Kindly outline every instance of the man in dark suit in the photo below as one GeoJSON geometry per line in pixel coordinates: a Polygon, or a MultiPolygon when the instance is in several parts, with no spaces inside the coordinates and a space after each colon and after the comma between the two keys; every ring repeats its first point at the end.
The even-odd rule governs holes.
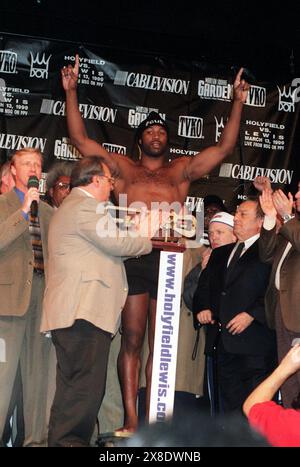
{"type": "MultiPolygon", "coordinates": [[[[223,411],[227,412],[241,409],[243,402],[249,394],[273,369],[276,361],[275,354],[275,337],[273,332],[266,327],[264,304],[264,295],[269,278],[270,268],[260,261],[258,251],[258,239],[263,219],[263,215],[257,200],[249,200],[242,203],[238,208],[234,218],[234,233],[239,241],[235,244],[230,244],[214,249],[211,256],[204,274],[200,278],[194,301],[194,309],[201,324],[214,325],[217,321],[220,326],[220,337],[217,349],[217,367],[220,396],[223,411]]],[[[208,328],[207,347],[214,344],[215,334],[215,325],[208,328]]]]}
{"type": "MultiPolygon", "coordinates": [[[[293,199],[290,193],[288,197],[279,189],[272,194],[265,189],[260,198],[261,205],[265,215],[261,236],[259,243],[261,260],[272,264],[272,270],[266,297],[266,315],[269,326],[276,329],[278,357],[280,361],[286,355],[290,348],[294,339],[300,338],[300,251],[300,222],[299,218],[300,208],[300,182],[298,183],[298,191],[295,196],[296,215],[292,216],[292,209],[293,199]],[[284,223],[276,234],[276,217],[279,213],[284,223]]],[[[296,371],[280,388],[284,406],[288,408],[292,406],[293,399],[300,393],[300,371],[296,371]]]]}

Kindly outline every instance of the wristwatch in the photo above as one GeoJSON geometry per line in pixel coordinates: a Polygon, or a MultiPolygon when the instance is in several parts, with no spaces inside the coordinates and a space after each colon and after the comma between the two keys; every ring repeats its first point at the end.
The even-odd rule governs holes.
{"type": "Polygon", "coordinates": [[[282,217],[282,218],[284,222],[285,223],[292,219],[293,218],[295,217],[291,214],[284,214],[282,217]]]}

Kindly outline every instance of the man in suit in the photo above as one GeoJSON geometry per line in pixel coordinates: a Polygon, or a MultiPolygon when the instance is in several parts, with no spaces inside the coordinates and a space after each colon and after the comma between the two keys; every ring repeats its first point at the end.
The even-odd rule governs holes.
{"type": "Polygon", "coordinates": [[[0,196],[0,339],[2,351],[0,361],[0,437],[1,439],[18,366],[20,362],[22,378],[25,431],[25,446],[45,445],[47,437],[46,412],[48,357],[50,344],[49,340],[39,332],[44,284],[44,271],[47,272],[47,238],[48,226],[53,209],[39,199],[38,189],[33,187],[27,188],[29,176],[34,176],[40,179],[42,168],[42,156],[39,150],[31,148],[25,148],[17,151],[13,154],[11,165],[11,171],[15,179],[15,189],[0,196]],[[30,215],[30,208],[33,201],[38,202],[38,215],[34,217],[30,215]]]}
{"type": "MultiPolygon", "coordinates": [[[[300,298],[300,223],[299,219],[300,207],[300,181],[295,198],[296,215],[292,216],[292,207],[293,201],[291,193],[288,197],[279,189],[272,194],[269,190],[264,190],[260,198],[261,205],[265,215],[261,236],[259,243],[261,260],[272,264],[272,270],[266,297],[266,314],[269,326],[276,329],[277,341],[277,346],[279,361],[287,354],[294,339],[300,337],[300,310],[299,306],[300,298]],[[276,235],[276,215],[280,215],[284,223],[276,235]]],[[[300,391],[300,371],[297,371],[281,386],[281,394],[284,406],[288,408],[292,406],[293,400],[300,391]]]]}
{"type": "Polygon", "coordinates": [[[88,446],[94,427],[105,389],[106,373],[111,337],[118,329],[121,314],[128,292],[128,286],[122,257],[136,256],[150,253],[152,246],[150,239],[139,236],[121,235],[116,227],[109,230],[112,220],[106,210],[110,193],[114,182],[109,169],[101,157],[91,156],[83,159],[77,163],[72,172],[71,179],[72,191],[55,213],[49,229],[49,278],[45,295],[41,331],[51,331],[58,361],[56,390],[49,423],[49,446],[88,446]]]}
{"type": "MultiPolygon", "coordinates": [[[[258,241],[260,229],[263,221],[263,216],[257,200],[249,200],[242,203],[238,208],[234,217],[234,233],[239,242],[219,247],[213,250],[204,274],[200,276],[197,292],[198,304],[198,318],[202,324],[213,324],[218,321],[221,327],[220,338],[217,350],[218,379],[223,412],[240,410],[245,399],[248,395],[273,369],[275,362],[275,346],[273,332],[266,327],[263,299],[269,276],[270,268],[260,261],[258,253],[258,241]]],[[[209,328],[207,340],[213,344],[213,339],[209,338],[209,328]]],[[[215,333],[212,326],[213,337],[215,333]]]]}

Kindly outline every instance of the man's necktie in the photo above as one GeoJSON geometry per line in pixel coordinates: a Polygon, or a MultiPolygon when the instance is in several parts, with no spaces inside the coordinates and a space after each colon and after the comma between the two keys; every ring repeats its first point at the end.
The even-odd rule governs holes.
{"type": "Polygon", "coordinates": [[[40,227],[39,218],[30,216],[29,229],[34,258],[34,271],[40,274],[44,274],[44,264],[42,244],[41,235],[41,231],[40,227]]]}
{"type": "Polygon", "coordinates": [[[242,242],[240,243],[239,243],[232,258],[227,268],[226,276],[226,280],[227,282],[232,273],[234,269],[237,262],[238,261],[245,246],[245,244],[246,243],[242,242]]]}

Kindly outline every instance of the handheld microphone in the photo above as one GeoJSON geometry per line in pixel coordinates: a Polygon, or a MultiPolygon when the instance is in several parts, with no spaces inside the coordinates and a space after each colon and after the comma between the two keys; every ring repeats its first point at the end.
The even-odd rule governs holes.
{"type": "MultiPolygon", "coordinates": [[[[27,184],[28,189],[33,187],[38,189],[39,187],[39,181],[37,177],[35,176],[30,176],[27,184]]],[[[37,217],[38,215],[38,204],[36,200],[33,200],[30,207],[30,212],[32,217],[37,217]]]]}

